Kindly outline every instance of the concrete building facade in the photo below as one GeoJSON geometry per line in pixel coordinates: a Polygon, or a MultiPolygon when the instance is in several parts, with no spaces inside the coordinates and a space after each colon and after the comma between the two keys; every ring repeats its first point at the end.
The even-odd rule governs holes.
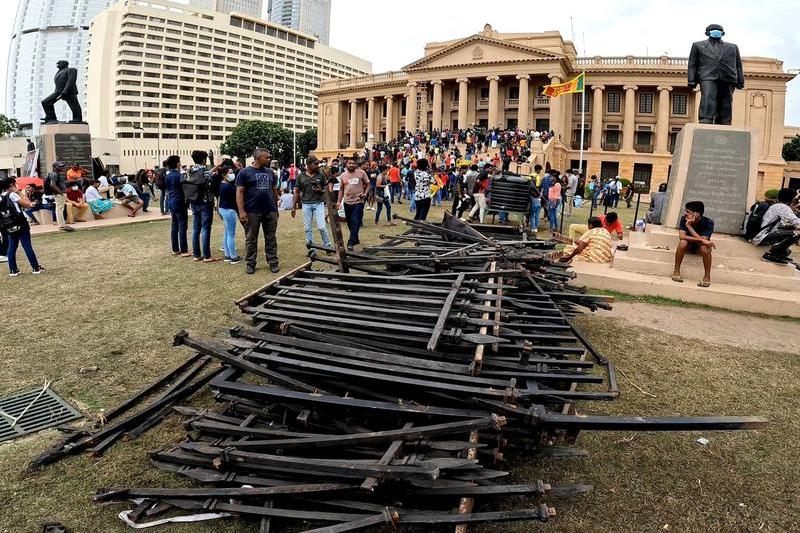
{"type": "MultiPolygon", "coordinates": [[[[324,82],[319,93],[319,129],[318,154],[328,155],[359,147],[371,137],[376,141],[391,139],[406,131],[465,128],[470,126],[554,130],[557,142],[548,143],[541,157],[557,169],[578,168],[582,109],[585,113],[584,140],[585,175],[615,176],[649,182],[654,189],[668,178],[675,138],[685,123],[697,121],[700,93],[689,89],[686,82],[687,58],[667,57],[578,57],[574,45],[556,32],[520,34],[498,33],[487,24],[482,32],[461,39],[426,44],[424,56],[398,71],[324,82]],[[543,86],[566,81],[585,71],[586,89],[583,100],[580,94],[571,94],[552,99],[542,95],[543,86]]],[[[744,57],[746,89],[734,92],[733,126],[752,129],[759,137],[758,192],[780,185],[783,175],[784,114],[786,85],[795,75],[786,73],[780,59],[744,57]]]]}
{"type": "Polygon", "coordinates": [[[330,32],[331,0],[270,0],[268,6],[269,20],[315,36],[323,44],[329,44],[330,32]]]}
{"type": "MultiPolygon", "coordinates": [[[[19,0],[9,50],[6,91],[6,114],[20,121],[23,130],[34,135],[39,131],[40,119],[44,117],[40,101],[54,90],[53,79],[57,70],[56,63],[60,60],[66,60],[81,73],[85,71],[88,33],[90,20],[117,0],[19,0]]],[[[68,106],[62,102],[58,102],[55,107],[58,120],[71,120],[71,115],[68,106]]],[[[87,110],[83,79],[79,77],[78,84],[82,109],[87,110]]]]}
{"type": "Polygon", "coordinates": [[[189,5],[196,8],[217,11],[226,14],[234,12],[240,13],[259,18],[262,16],[263,4],[263,0],[190,0],[189,5]]]}
{"type": "Polygon", "coordinates": [[[92,137],[120,140],[120,168],[125,173],[137,167],[156,165],[173,152],[185,156],[197,149],[219,151],[219,146],[241,120],[266,120],[302,132],[317,125],[317,92],[323,79],[351,77],[371,73],[371,63],[321,44],[312,36],[253,17],[202,10],[163,0],[124,0],[99,15],[91,25],[87,80],[89,101],[93,103],[90,124],[92,137]]]}

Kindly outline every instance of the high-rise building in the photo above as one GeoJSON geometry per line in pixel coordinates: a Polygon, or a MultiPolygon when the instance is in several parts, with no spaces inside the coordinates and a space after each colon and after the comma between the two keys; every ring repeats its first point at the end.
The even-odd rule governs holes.
{"type": "Polygon", "coordinates": [[[329,43],[330,31],[331,0],[270,0],[268,6],[269,20],[276,23],[313,35],[322,43],[327,45],[329,43]]]}
{"type": "Polygon", "coordinates": [[[226,14],[236,12],[260,18],[262,16],[263,4],[263,0],[189,0],[189,5],[201,9],[206,9],[220,12],[226,14]]]}
{"type": "Polygon", "coordinates": [[[323,80],[363,75],[372,71],[370,62],[321,44],[312,36],[254,17],[203,10],[165,0],[125,0],[104,11],[91,23],[87,77],[88,96],[94,107],[89,122],[93,137],[118,140],[122,172],[161,163],[169,154],[179,154],[186,160],[193,149],[212,150],[219,155],[219,147],[239,121],[260,120],[277,123],[300,133],[317,125],[317,92],[323,80]]]}
{"type": "MultiPolygon", "coordinates": [[[[84,82],[87,48],[88,29],[92,18],[117,0],[19,0],[14,27],[11,37],[7,76],[6,103],[7,114],[19,120],[23,130],[38,134],[40,119],[45,115],[39,102],[53,91],[53,79],[57,70],[56,63],[60,60],[67,60],[79,73],[78,85],[80,102],[84,110],[84,117],[92,111],[87,109],[84,82]]],[[[69,120],[71,116],[68,106],[62,102],[57,102],[56,111],[59,120],[69,120]]]]}

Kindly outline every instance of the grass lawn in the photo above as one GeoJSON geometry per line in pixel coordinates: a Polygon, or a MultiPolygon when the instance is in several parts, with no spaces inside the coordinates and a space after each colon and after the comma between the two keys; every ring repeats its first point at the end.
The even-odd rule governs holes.
{"type": "MultiPolygon", "coordinates": [[[[620,375],[623,396],[616,402],[581,406],[582,412],[664,415],[689,414],[747,414],[767,416],[773,422],[766,431],[703,435],[712,440],[705,448],[694,442],[701,434],[582,434],[577,445],[591,451],[588,459],[540,460],[513,458],[505,464],[517,481],[541,479],[553,483],[592,483],[596,491],[575,499],[551,500],[561,514],[547,526],[525,524],[485,527],[486,531],[661,531],[665,523],[671,531],[796,531],[800,522],[799,401],[800,389],[795,378],[800,367],[796,356],[700,343],[651,329],[634,329],[613,318],[586,317],[579,319],[588,337],[643,390],[657,397],[645,396],[620,375]]],[[[171,338],[182,327],[202,335],[214,335],[242,319],[232,301],[273,279],[261,257],[256,276],[245,276],[244,265],[199,264],[169,255],[168,221],[162,221],[35,237],[34,246],[48,273],[33,278],[24,262],[23,275],[14,279],[0,274],[0,299],[3,364],[0,368],[0,394],[36,387],[52,378],[54,390],[90,415],[111,407],[186,358],[188,350],[171,348],[171,338]],[[96,365],[97,371],[79,372],[96,365]]],[[[116,517],[119,507],[97,507],[88,500],[97,488],[130,485],[177,486],[183,479],[157,471],[148,464],[147,452],[176,443],[184,433],[176,416],[137,440],[117,443],[97,462],[80,455],[52,465],[35,475],[22,474],[27,462],[58,438],[54,430],[0,445],[0,532],[30,532],[44,520],[59,520],[74,532],[112,532],[128,530],[116,517]]],[[[302,221],[282,215],[279,226],[279,252],[284,272],[304,261],[302,221]]],[[[207,525],[173,527],[177,531],[253,531],[252,523],[224,522],[207,525]]],[[[375,228],[370,210],[361,242],[375,244],[379,234],[400,231],[403,226],[375,228]]],[[[215,222],[212,243],[219,247],[221,223],[215,222]]],[[[205,393],[192,402],[212,405],[205,393]]],[[[436,220],[440,212],[435,208],[430,218],[436,220]]]]}

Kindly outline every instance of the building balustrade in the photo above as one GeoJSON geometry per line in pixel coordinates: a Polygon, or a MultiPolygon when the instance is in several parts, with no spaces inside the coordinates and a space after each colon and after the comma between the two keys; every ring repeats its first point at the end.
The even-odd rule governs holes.
{"type": "Polygon", "coordinates": [[[536,108],[540,108],[549,107],[550,103],[550,98],[546,96],[539,96],[534,99],[534,107],[536,108]]]}
{"type": "MultiPolygon", "coordinates": [[[[580,140],[573,140],[571,143],[571,148],[574,150],[580,150],[581,145],[580,140]]],[[[583,147],[584,151],[589,149],[590,143],[588,140],[584,140],[583,147]]]]}
{"type": "Polygon", "coordinates": [[[459,107],[459,101],[451,101],[450,109],[453,110],[457,110],[459,107]]]}
{"type": "Polygon", "coordinates": [[[634,149],[636,152],[643,153],[653,153],[654,149],[654,145],[652,144],[634,144],[634,149]]]}
{"type": "Polygon", "coordinates": [[[505,102],[505,107],[506,109],[511,108],[517,108],[519,105],[519,99],[506,99],[505,102]]]}
{"type": "Polygon", "coordinates": [[[601,146],[603,151],[619,151],[620,149],[620,143],[602,143],[601,146]]]}
{"type": "Polygon", "coordinates": [[[476,108],[479,109],[488,109],[489,105],[489,98],[480,98],[477,100],[477,104],[476,108]]]}

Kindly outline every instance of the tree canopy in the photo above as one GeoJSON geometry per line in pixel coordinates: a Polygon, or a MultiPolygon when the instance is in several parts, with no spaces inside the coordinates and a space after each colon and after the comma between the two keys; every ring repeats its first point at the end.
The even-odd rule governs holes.
{"type": "MultiPolygon", "coordinates": [[[[274,123],[257,120],[247,120],[239,123],[227,138],[220,146],[220,151],[224,154],[235,156],[243,162],[251,156],[255,148],[265,148],[270,151],[273,161],[278,161],[282,165],[287,165],[291,163],[293,158],[293,135],[292,131],[274,123]]],[[[317,144],[317,130],[314,128],[297,135],[296,141],[298,157],[307,157],[309,151],[315,149],[317,144]]]]}
{"type": "Polygon", "coordinates": [[[8,117],[4,114],[0,114],[0,136],[8,136],[20,130],[20,126],[19,121],[16,119],[8,117]]]}
{"type": "Polygon", "coordinates": [[[782,151],[782,156],[784,160],[789,161],[800,161],[800,133],[788,142],[784,144],[782,151]]]}

